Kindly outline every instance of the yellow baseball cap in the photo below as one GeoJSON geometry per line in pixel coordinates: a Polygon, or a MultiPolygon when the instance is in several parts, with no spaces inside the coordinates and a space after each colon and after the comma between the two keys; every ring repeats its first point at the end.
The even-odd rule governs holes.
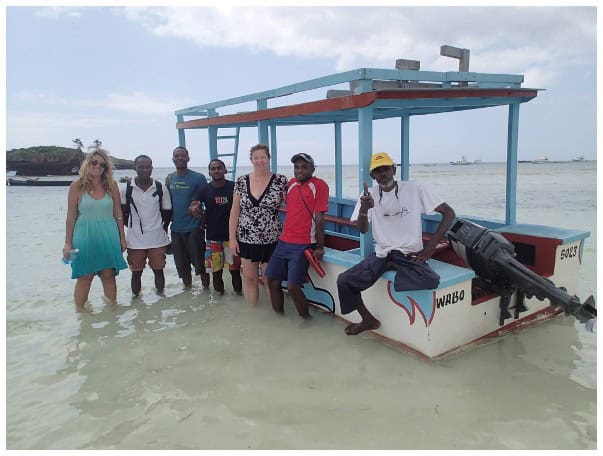
{"type": "Polygon", "coordinates": [[[391,166],[395,164],[394,162],[388,154],[384,152],[380,152],[372,155],[369,168],[371,172],[376,168],[383,166],[391,166]]]}

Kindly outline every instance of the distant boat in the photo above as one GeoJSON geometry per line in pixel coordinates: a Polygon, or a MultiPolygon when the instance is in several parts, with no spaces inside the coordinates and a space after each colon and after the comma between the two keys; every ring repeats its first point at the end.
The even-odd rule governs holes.
{"type": "Polygon", "coordinates": [[[548,158],[549,157],[544,156],[532,161],[533,164],[540,164],[551,163],[548,158]]]}
{"type": "Polygon", "coordinates": [[[585,161],[584,156],[579,156],[574,158],[573,157],[572,162],[581,162],[585,161]]]}
{"type": "Polygon", "coordinates": [[[462,159],[458,161],[450,162],[451,165],[469,165],[473,164],[473,162],[466,159],[466,156],[462,156],[462,159]]]}
{"type": "Polygon", "coordinates": [[[10,178],[10,176],[7,180],[7,185],[12,186],[69,186],[74,180],[42,180],[30,178],[18,179],[20,178],[10,178]]]}

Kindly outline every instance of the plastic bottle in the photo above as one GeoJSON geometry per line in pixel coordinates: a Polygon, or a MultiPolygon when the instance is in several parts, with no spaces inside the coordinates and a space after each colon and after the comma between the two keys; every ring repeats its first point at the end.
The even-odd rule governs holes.
{"type": "Polygon", "coordinates": [[[590,319],[585,323],[585,327],[587,331],[594,333],[596,333],[597,322],[596,318],[592,318],[594,319],[590,319]]]}
{"type": "Polygon", "coordinates": [[[61,259],[64,264],[69,264],[76,258],[79,253],[79,249],[75,248],[70,250],[68,255],[68,259],[65,259],[63,256],[61,259]]]}

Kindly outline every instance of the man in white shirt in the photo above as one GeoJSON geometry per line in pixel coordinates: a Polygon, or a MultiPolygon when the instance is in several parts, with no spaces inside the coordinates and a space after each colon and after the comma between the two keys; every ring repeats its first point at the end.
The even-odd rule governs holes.
{"type": "Polygon", "coordinates": [[[396,269],[394,289],[400,291],[437,288],[440,278],[428,265],[426,261],[433,255],[435,248],[453,222],[456,213],[452,208],[422,183],[413,181],[395,181],[396,165],[386,153],[381,152],[372,155],[370,165],[370,175],[378,183],[370,188],[364,183],[364,194],[360,196],[350,220],[355,223],[360,233],[367,233],[370,222],[376,243],[375,252],[348,270],[340,274],[337,281],[341,311],[344,315],[357,309],[362,318],[361,322],[348,325],[345,329],[346,334],[353,335],[380,327],[380,323],[365,306],[360,293],[372,286],[386,270],[396,269]],[[424,247],[422,239],[422,224],[421,213],[442,213],[442,218],[437,229],[424,247]]]}
{"type": "Polygon", "coordinates": [[[120,187],[120,192],[122,211],[127,221],[126,227],[127,259],[132,274],[131,281],[132,292],[136,297],[141,291],[141,276],[147,261],[155,276],[155,287],[160,294],[163,290],[165,285],[165,279],[163,271],[166,263],[166,246],[170,243],[167,234],[167,227],[171,218],[172,206],[168,189],[159,182],[151,178],[153,168],[151,158],[145,155],[139,155],[134,161],[137,176],[133,183],[129,183],[124,187],[120,187]]]}

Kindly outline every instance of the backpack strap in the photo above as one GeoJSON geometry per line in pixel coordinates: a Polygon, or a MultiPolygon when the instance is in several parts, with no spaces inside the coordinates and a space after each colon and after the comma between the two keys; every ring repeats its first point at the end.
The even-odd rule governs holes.
{"type": "MultiPolygon", "coordinates": [[[[128,212],[130,212],[130,206],[134,208],[139,217],[140,228],[141,230],[141,234],[145,234],[142,227],[142,223],[139,212],[133,200],[132,196],[133,186],[132,186],[130,181],[128,181],[126,189],[126,205],[128,208],[128,212]]],[[[132,227],[132,218],[131,213],[130,213],[129,220],[129,227],[132,227]]]]}
{"type": "Polygon", "coordinates": [[[120,204],[123,219],[124,223],[125,228],[128,224],[130,216],[129,197],[131,193],[130,183],[130,179],[128,177],[126,180],[126,185],[125,202],[122,204],[120,204]]]}
{"type": "Polygon", "coordinates": [[[153,196],[157,195],[158,196],[158,200],[160,211],[164,210],[163,209],[162,205],[163,191],[162,185],[159,181],[155,180],[154,182],[156,187],[156,191],[153,196]]]}
{"type": "MultiPolygon", "coordinates": [[[[166,186],[170,191],[171,183],[172,179],[175,173],[171,173],[169,174],[168,174],[165,181],[166,185],[166,186]]],[[[171,193],[170,194],[171,196],[171,193]]]]}
{"type": "Polygon", "coordinates": [[[126,182],[125,205],[126,215],[126,226],[127,226],[131,227],[132,225],[131,209],[132,199],[132,193],[133,189],[130,178],[126,182]]]}

